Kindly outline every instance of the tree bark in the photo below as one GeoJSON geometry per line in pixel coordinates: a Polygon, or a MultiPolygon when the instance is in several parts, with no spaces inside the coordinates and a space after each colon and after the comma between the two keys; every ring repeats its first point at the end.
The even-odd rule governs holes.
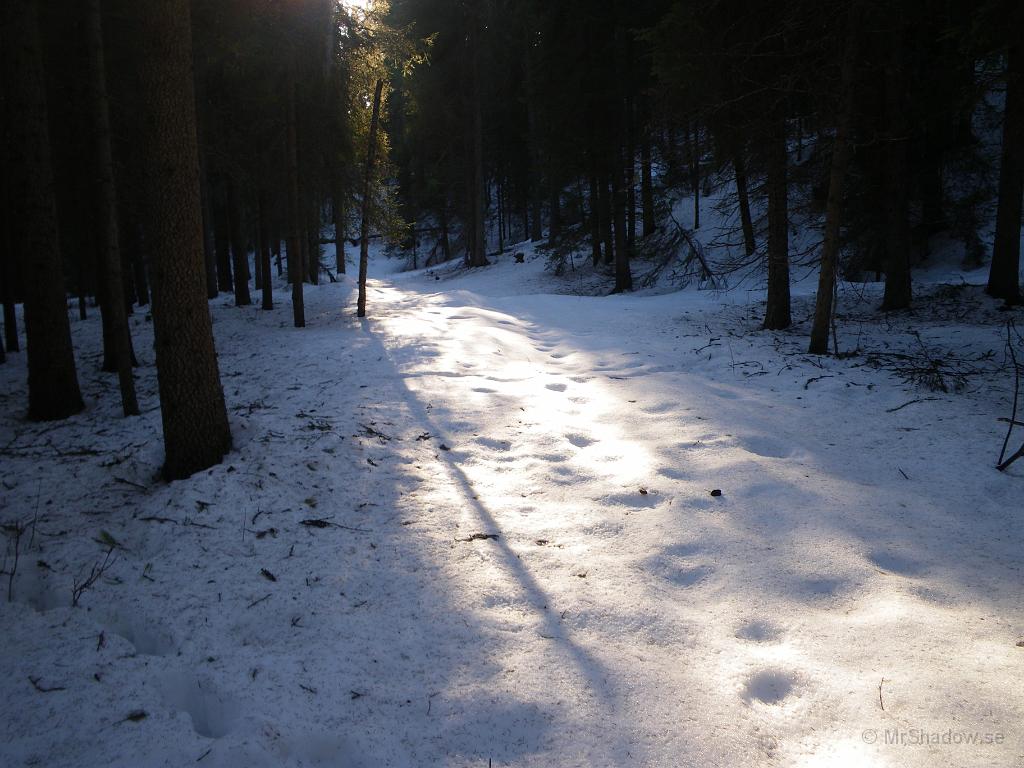
{"type": "Polygon", "coordinates": [[[101,4],[99,0],[87,0],[89,58],[91,93],[90,102],[94,134],[97,189],[97,214],[101,244],[101,258],[105,274],[101,276],[105,289],[105,300],[101,310],[105,318],[109,318],[114,364],[118,377],[124,416],[139,415],[139,409],[132,370],[133,352],[125,305],[120,248],[117,199],[114,178],[108,96],[107,92],[101,4]]]}
{"type": "Polygon", "coordinates": [[[214,344],[205,281],[195,105],[192,76],[190,9],[188,0],[158,0],[138,10],[137,61],[141,79],[142,143],[146,184],[143,195],[143,213],[153,272],[153,319],[156,360],[166,455],[163,471],[166,480],[182,479],[220,462],[232,443],[214,344]]]}
{"type": "Polygon", "coordinates": [[[843,189],[851,155],[850,133],[854,107],[854,76],[857,56],[858,12],[856,2],[852,2],[849,9],[847,30],[842,65],[842,98],[832,153],[824,238],[814,316],[810,337],[809,354],[827,354],[829,333],[834,309],[833,305],[839,256],[843,189]]]}
{"type": "Polygon", "coordinates": [[[1008,49],[1007,80],[995,237],[987,291],[991,296],[1004,299],[1008,305],[1021,304],[1020,279],[1020,252],[1022,201],[1024,197],[1024,45],[1018,39],[1008,49]]]}
{"type": "Polygon", "coordinates": [[[358,284],[357,317],[366,317],[366,286],[368,266],[368,250],[372,189],[373,172],[377,151],[377,135],[383,86],[383,79],[378,79],[375,88],[369,135],[363,191],[358,284]]]}
{"type": "Polygon", "coordinates": [[[14,245],[25,266],[25,322],[28,345],[29,418],[33,420],[55,420],[65,418],[82,410],[84,405],[78,383],[71,338],[58,232],[43,64],[38,24],[38,10],[36,0],[5,0],[2,49],[4,57],[8,115],[18,117],[9,121],[9,147],[10,199],[13,219],[19,222],[20,241],[14,245]]]}
{"type": "Polygon", "coordinates": [[[768,139],[767,177],[769,230],[768,245],[768,284],[766,314],[763,328],[771,330],[787,329],[791,323],[791,307],[789,274],[787,149],[786,142],[786,126],[784,118],[776,117],[771,122],[768,139]]]}
{"type": "Polygon", "coordinates": [[[734,169],[738,203],[744,240],[745,254],[750,257],[756,252],[756,243],[750,206],[748,177],[742,148],[734,144],[732,154],[733,165],[734,169]]]}

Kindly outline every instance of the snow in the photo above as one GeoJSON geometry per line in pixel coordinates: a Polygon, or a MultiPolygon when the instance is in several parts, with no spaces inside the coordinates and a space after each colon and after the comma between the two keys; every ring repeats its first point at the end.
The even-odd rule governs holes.
{"type": "MultiPolygon", "coordinates": [[[[1,604],[0,764],[60,766],[621,766],[1008,766],[1024,763],[1024,708],[1022,468],[992,469],[1009,410],[1011,380],[994,367],[957,395],[923,391],[857,361],[805,357],[806,323],[791,333],[759,332],[758,291],[578,296],[579,277],[552,278],[527,247],[527,264],[503,255],[483,271],[445,267],[373,280],[367,321],[355,320],[352,279],[306,289],[307,329],[293,330],[283,285],[274,312],[232,307],[226,296],[211,303],[235,446],[223,465],[169,486],[157,481],[161,447],[150,325],[140,312],[133,316],[143,417],[122,420],[113,376],[98,373],[101,344],[98,316],[72,325],[88,410],[64,423],[35,425],[24,422],[24,354],[1,367],[2,522],[36,523],[22,539],[13,602],[1,604]],[[72,608],[72,589],[106,553],[101,531],[120,543],[113,564],[72,608]]],[[[840,329],[843,346],[885,349],[924,341],[1001,355],[1003,329],[994,310],[960,316],[925,310],[879,322],[871,289],[844,285],[840,329]]],[[[796,317],[810,315],[810,280],[797,287],[796,317]]],[[[987,302],[966,288],[963,301],[987,302]]],[[[371,274],[391,272],[378,258],[371,274]]]]}

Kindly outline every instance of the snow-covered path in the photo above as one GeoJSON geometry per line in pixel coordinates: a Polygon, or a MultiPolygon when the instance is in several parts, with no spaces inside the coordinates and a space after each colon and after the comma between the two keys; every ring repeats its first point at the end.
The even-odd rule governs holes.
{"type": "MultiPolygon", "coordinates": [[[[803,766],[1024,766],[1022,655],[1024,564],[1019,475],[990,469],[999,408],[979,395],[924,399],[877,372],[780,352],[787,339],[752,332],[751,309],[705,293],[620,297],[510,295],[519,266],[501,265],[438,285],[428,273],[373,282],[367,322],[350,318],[352,283],[307,289],[308,329],[290,329],[287,303],[268,313],[214,303],[215,326],[236,448],[225,464],[170,487],[153,481],[161,455],[152,368],[142,370],[143,418],[120,420],[110,377],[87,378],[88,412],[60,425],[33,426],[5,417],[0,432],[10,463],[2,490],[5,520],[40,518],[36,549],[22,559],[13,604],[0,604],[5,695],[0,705],[0,762],[5,765],[244,766],[803,766]],[[101,554],[100,529],[119,541],[117,566],[72,608],[69,587],[101,554]]],[[[98,319],[73,325],[80,356],[91,361],[99,351],[98,319]]],[[[134,318],[140,353],[146,363],[148,323],[134,318]]],[[[0,372],[12,393],[22,372],[17,361],[0,372]]]]}
{"type": "Polygon", "coordinates": [[[507,693],[545,713],[552,725],[535,736],[542,763],[571,744],[586,764],[706,764],[893,765],[1021,762],[1021,651],[1012,643],[1020,622],[1021,521],[1007,518],[1015,486],[999,477],[951,476],[937,445],[971,454],[957,437],[964,424],[946,427],[938,415],[853,419],[866,406],[877,413],[892,405],[840,384],[817,396],[775,381],[722,376],[724,353],[694,356],[709,334],[680,324],[678,300],[523,297],[489,300],[467,292],[430,295],[379,285],[372,299],[382,317],[373,330],[401,379],[416,418],[451,447],[420,493],[435,516],[429,527],[458,526],[452,536],[494,532],[498,540],[457,544],[447,578],[507,669],[507,693]],[[869,744],[875,735],[914,729],[1002,733],[1002,746],[968,747],[869,744]]]}

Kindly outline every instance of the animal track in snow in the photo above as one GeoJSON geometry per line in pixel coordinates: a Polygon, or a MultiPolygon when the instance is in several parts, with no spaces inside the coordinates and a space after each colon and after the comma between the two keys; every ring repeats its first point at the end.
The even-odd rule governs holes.
{"type": "Polygon", "coordinates": [[[868,560],[881,570],[892,573],[905,576],[915,576],[921,573],[923,569],[920,563],[913,559],[899,553],[883,550],[875,550],[867,555],[868,560]]]}
{"type": "Polygon", "coordinates": [[[137,615],[128,616],[121,614],[116,614],[107,621],[107,627],[110,631],[126,640],[133,645],[137,654],[151,656],[165,656],[174,654],[178,648],[172,632],[166,627],[143,616],[137,615]]]}
{"type": "Polygon", "coordinates": [[[545,387],[546,389],[557,392],[564,392],[567,388],[567,384],[558,383],[546,384],[545,387]]]}
{"type": "Polygon", "coordinates": [[[186,713],[190,716],[194,730],[201,736],[217,739],[230,733],[238,720],[240,712],[238,704],[231,698],[219,692],[212,683],[181,674],[166,677],[161,687],[165,702],[173,708],[186,713]]]}
{"type": "Polygon", "coordinates": [[[682,471],[672,468],[662,468],[657,471],[659,475],[668,479],[677,480],[684,480],[688,479],[688,475],[682,471]]]}
{"type": "Polygon", "coordinates": [[[743,698],[746,703],[751,704],[755,702],[771,705],[781,704],[793,691],[796,681],[795,675],[788,671],[776,668],[768,668],[760,671],[750,676],[745,683],[743,689],[743,698]]]}
{"type": "Polygon", "coordinates": [[[776,458],[783,459],[792,457],[796,450],[785,444],[772,438],[764,436],[750,436],[738,440],[740,447],[752,454],[767,458],[776,458]]]}
{"type": "Polygon", "coordinates": [[[781,630],[770,622],[759,620],[753,620],[739,628],[735,633],[737,638],[754,642],[764,643],[777,641],[781,638],[782,634],[781,630]]]}
{"type": "Polygon", "coordinates": [[[573,433],[565,435],[566,440],[578,448],[586,448],[600,441],[581,434],[573,433]]]}
{"type": "Polygon", "coordinates": [[[476,442],[480,445],[493,450],[504,451],[509,451],[511,448],[511,442],[506,440],[500,440],[484,437],[477,437],[476,442]]]}

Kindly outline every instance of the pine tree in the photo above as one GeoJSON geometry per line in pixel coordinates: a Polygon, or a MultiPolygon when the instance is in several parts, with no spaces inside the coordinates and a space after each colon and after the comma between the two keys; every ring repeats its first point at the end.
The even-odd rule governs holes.
{"type": "Polygon", "coordinates": [[[137,44],[142,91],[144,179],[143,212],[153,270],[153,321],[165,449],[164,476],[169,480],[184,478],[220,462],[232,443],[219,373],[206,294],[194,92],[193,87],[189,0],[160,0],[137,10],[140,16],[137,44]]]}
{"type": "Polygon", "coordinates": [[[29,417],[34,420],[55,420],[65,418],[82,410],[84,405],[78,383],[68,317],[54,194],[46,96],[36,0],[10,0],[4,4],[2,44],[8,103],[7,116],[6,166],[10,174],[9,190],[12,218],[20,234],[13,244],[25,267],[25,321],[28,349],[29,417]]]}

